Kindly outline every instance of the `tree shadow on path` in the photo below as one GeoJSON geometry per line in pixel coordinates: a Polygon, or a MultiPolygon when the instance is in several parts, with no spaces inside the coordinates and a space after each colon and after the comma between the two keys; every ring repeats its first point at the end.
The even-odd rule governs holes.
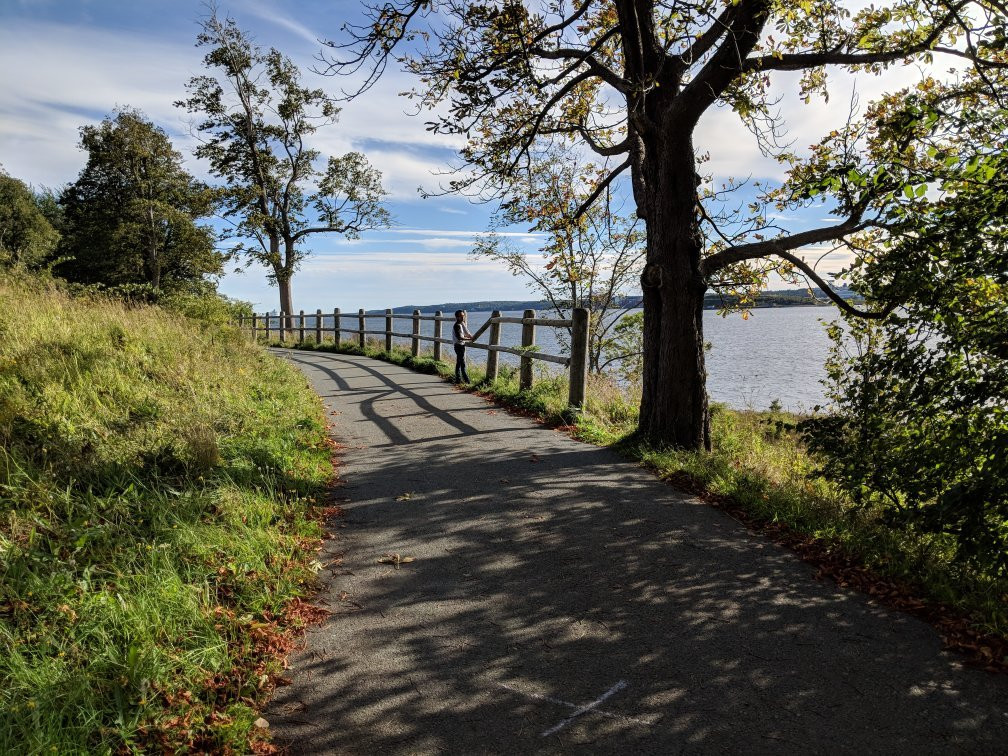
{"type": "Polygon", "coordinates": [[[813,579],[811,570],[790,553],[748,532],[728,516],[678,493],[608,450],[581,444],[520,417],[490,413],[480,398],[450,391],[438,380],[358,357],[314,354],[294,357],[337,413],[339,441],[355,441],[343,464],[348,517],[322,559],[333,567],[323,599],[335,613],[292,661],[293,684],[279,690],[268,717],[278,737],[297,752],[384,753],[667,752],[1003,752],[1008,741],[1008,687],[1003,677],[964,668],[941,651],[940,639],[929,626],[813,579]],[[379,561],[397,553],[406,562],[379,561]]]}

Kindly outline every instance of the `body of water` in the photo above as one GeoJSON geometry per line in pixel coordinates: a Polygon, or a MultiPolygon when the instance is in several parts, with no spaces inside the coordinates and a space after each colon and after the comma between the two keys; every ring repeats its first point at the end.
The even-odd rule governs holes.
{"type": "MultiPolygon", "coordinates": [[[[821,381],[825,376],[824,364],[830,344],[821,321],[836,318],[836,309],[824,307],[755,308],[747,321],[737,314],[723,318],[714,311],[704,311],[705,338],[713,346],[707,354],[708,390],[713,401],[744,409],[765,409],[777,399],[785,410],[800,412],[825,403],[821,381]]],[[[557,328],[538,327],[535,339],[542,353],[565,354],[557,339],[557,328]]],[[[502,324],[501,343],[507,346],[518,346],[521,342],[521,326],[517,324],[502,324]]],[[[344,340],[350,340],[358,322],[356,314],[343,314],[341,322],[344,340]]],[[[468,312],[469,329],[474,332],[490,317],[491,312],[468,312]]],[[[393,329],[404,334],[412,331],[410,316],[396,316],[393,329]]],[[[366,330],[385,330],[385,316],[367,316],[366,330]]],[[[469,360],[484,361],[487,352],[471,348],[469,360]]],[[[433,336],[433,321],[421,321],[421,334],[433,336]]],[[[518,364],[518,356],[500,352],[501,363],[518,364]]],[[[445,322],[442,331],[444,338],[451,338],[451,322],[445,322]]],[[[314,328],[314,316],[306,317],[306,328],[314,328]]],[[[323,318],[324,326],[331,327],[333,318],[329,315],[323,318]]],[[[446,359],[453,358],[450,345],[445,345],[446,359]]],[[[521,317],[522,311],[502,313],[507,316],[521,317]]],[[[396,338],[396,343],[408,345],[409,339],[396,338]]],[[[485,344],[488,333],[478,339],[485,344]]],[[[553,317],[550,313],[542,312],[541,317],[553,317]]],[[[553,365],[538,360],[537,365],[553,365]]],[[[428,348],[431,342],[422,342],[428,348]]]]}

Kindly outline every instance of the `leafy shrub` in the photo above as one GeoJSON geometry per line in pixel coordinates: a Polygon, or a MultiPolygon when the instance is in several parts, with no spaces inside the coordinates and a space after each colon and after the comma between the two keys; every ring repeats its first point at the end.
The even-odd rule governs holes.
{"type": "Polygon", "coordinates": [[[857,506],[878,508],[894,526],[948,541],[960,562],[997,575],[1008,575],[1008,269],[1008,229],[1002,221],[1008,212],[1008,158],[1000,151],[970,161],[979,180],[952,184],[931,205],[925,222],[914,221],[914,233],[890,240],[854,270],[855,282],[870,301],[896,303],[901,306],[879,322],[851,320],[830,330],[834,345],[827,369],[835,413],[803,425],[812,449],[826,456],[824,472],[848,490],[857,506]]]}

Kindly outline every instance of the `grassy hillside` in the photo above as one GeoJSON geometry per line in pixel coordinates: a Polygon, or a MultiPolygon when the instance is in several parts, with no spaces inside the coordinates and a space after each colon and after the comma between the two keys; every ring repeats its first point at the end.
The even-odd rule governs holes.
{"type": "Polygon", "coordinates": [[[313,576],[311,565],[320,533],[312,503],[332,473],[320,405],[297,371],[245,343],[233,330],[204,313],[201,322],[151,307],[129,308],[110,300],[70,297],[44,281],[0,277],[0,753],[99,752],[135,749],[244,750],[262,691],[268,687],[275,652],[289,644],[288,622],[297,619],[299,604],[293,600],[313,576]]]}

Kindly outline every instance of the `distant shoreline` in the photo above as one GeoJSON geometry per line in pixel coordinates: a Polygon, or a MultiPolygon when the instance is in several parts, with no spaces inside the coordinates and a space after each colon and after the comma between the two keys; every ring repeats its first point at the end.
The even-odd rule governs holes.
{"type": "MultiPolygon", "coordinates": [[[[540,311],[551,310],[552,306],[548,301],[542,300],[531,301],[515,300],[487,300],[481,301],[447,303],[428,305],[407,305],[393,308],[394,314],[411,314],[415,309],[425,314],[434,312],[451,313],[457,310],[484,312],[496,310],[505,311],[518,311],[528,309],[540,311]]],[[[762,293],[750,308],[807,307],[820,307],[835,306],[833,302],[822,295],[813,297],[805,290],[776,290],[762,293]]],[[[722,298],[715,294],[706,294],[704,302],[704,310],[716,310],[737,303],[737,299],[726,297],[722,298]]],[[[614,307],[635,309],[640,306],[640,296],[623,297],[614,307]]],[[[860,296],[848,289],[836,289],[837,293],[846,300],[856,303],[863,301],[860,296]]],[[[385,310],[367,310],[368,315],[382,315],[385,310]]]]}

